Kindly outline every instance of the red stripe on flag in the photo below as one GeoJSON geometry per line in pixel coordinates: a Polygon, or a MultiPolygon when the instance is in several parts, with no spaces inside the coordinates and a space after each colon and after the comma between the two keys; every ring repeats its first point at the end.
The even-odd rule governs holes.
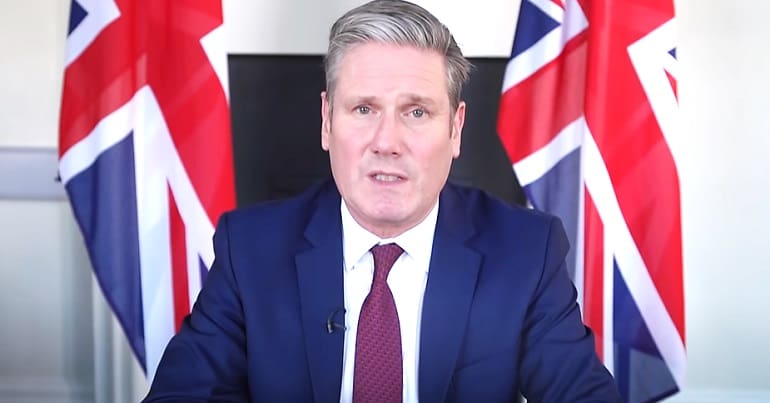
{"type": "Polygon", "coordinates": [[[153,89],[180,157],[201,202],[205,208],[212,223],[216,224],[221,213],[235,206],[234,176],[229,107],[224,91],[209,59],[200,44],[201,38],[223,23],[220,0],[212,0],[189,2],[175,2],[172,15],[166,2],[144,0],[146,10],[141,17],[148,19],[143,24],[153,27],[155,37],[163,37],[165,41],[151,40],[147,42],[147,54],[154,62],[147,65],[147,79],[153,89]]]}
{"type": "Polygon", "coordinates": [[[141,68],[141,49],[135,46],[134,34],[130,23],[134,20],[133,8],[124,6],[121,9],[121,17],[107,26],[82,54],[67,67],[64,78],[59,133],[59,153],[60,157],[74,145],[86,137],[104,117],[113,112],[130,100],[146,79],[141,68]]]}
{"type": "Polygon", "coordinates": [[[684,343],[684,309],[681,243],[680,195],[678,174],[673,158],[628,54],[628,47],[671,18],[674,9],[666,10],[661,4],[673,7],[669,2],[657,1],[655,12],[640,13],[639,5],[626,2],[607,4],[600,2],[592,3],[590,40],[592,44],[588,62],[592,70],[587,87],[586,119],[605,163],[623,216],[658,292],[684,343]],[[634,21],[634,29],[622,29],[610,21],[634,21]]]}
{"type": "Polygon", "coordinates": [[[507,90],[501,97],[498,124],[498,133],[511,163],[515,163],[545,146],[566,126],[582,115],[585,72],[585,61],[587,46],[585,33],[581,33],[566,44],[563,51],[559,56],[522,82],[507,90]]]}
{"type": "Polygon", "coordinates": [[[183,318],[190,312],[187,261],[186,238],[185,227],[175,201],[174,196],[169,186],[168,190],[169,200],[169,209],[171,256],[172,283],[174,319],[175,331],[179,331],[183,318]]]}
{"type": "Polygon", "coordinates": [[[595,347],[598,355],[603,361],[604,327],[603,306],[604,286],[603,257],[604,253],[603,226],[596,207],[590,194],[586,187],[585,196],[584,246],[584,300],[583,304],[584,320],[587,326],[591,328],[595,335],[595,347]]]}
{"type": "Polygon", "coordinates": [[[670,85],[671,85],[672,89],[672,90],[676,96],[678,102],[678,88],[676,79],[667,71],[666,70],[666,75],[670,85]]]}

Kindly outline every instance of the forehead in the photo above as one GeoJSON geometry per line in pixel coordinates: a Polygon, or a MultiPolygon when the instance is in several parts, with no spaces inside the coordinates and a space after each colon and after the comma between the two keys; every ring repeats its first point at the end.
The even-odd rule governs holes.
{"type": "Polygon", "coordinates": [[[447,71],[444,56],[433,50],[421,49],[415,47],[376,43],[366,43],[352,46],[342,57],[337,73],[336,92],[340,95],[350,95],[373,96],[409,92],[432,97],[448,97],[447,71]]]}

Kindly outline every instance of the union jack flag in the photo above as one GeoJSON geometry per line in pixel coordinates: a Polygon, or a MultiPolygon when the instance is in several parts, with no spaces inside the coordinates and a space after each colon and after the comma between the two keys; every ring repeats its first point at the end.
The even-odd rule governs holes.
{"type": "Polygon", "coordinates": [[[235,206],[235,199],[226,60],[221,0],[72,0],[67,43],[59,143],[60,173],[87,247],[97,281],[126,334],[131,348],[151,380],[166,344],[193,303],[214,257],[211,238],[220,213],[235,206]]]}
{"type": "Polygon", "coordinates": [[[597,352],[614,376],[624,398],[630,402],[656,401],[679,391],[684,385],[686,364],[679,179],[677,169],[667,141],[677,134],[676,53],[677,38],[672,0],[522,0],[511,58],[505,72],[497,130],[518,178],[533,207],[561,216],[574,247],[568,258],[584,318],[595,334],[597,352]]]}

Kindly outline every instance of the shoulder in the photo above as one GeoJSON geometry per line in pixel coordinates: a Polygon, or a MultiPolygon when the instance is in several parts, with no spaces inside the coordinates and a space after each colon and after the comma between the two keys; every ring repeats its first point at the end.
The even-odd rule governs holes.
{"type": "Polygon", "coordinates": [[[561,220],[555,216],[529,208],[509,204],[486,192],[478,189],[453,184],[445,187],[440,208],[447,206],[446,216],[462,216],[473,234],[471,243],[479,250],[493,255],[541,258],[553,252],[563,256],[570,247],[561,220]]]}
{"type": "Polygon", "coordinates": [[[461,206],[469,217],[477,226],[483,224],[484,228],[476,228],[486,230],[510,231],[514,229],[525,229],[529,231],[548,231],[551,226],[561,224],[558,218],[550,214],[529,208],[508,203],[480,189],[454,184],[448,184],[444,190],[446,195],[445,199],[453,200],[461,206]]]}
{"type": "Polygon", "coordinates": [[[220,218],[217,228],[217,233],[225,231],[230,235],[248,234],[249,238],[275,234],[301,231],[313,215],[321,205],[334,205],[334,199],[340,199],[333,181],[327,180],[314,185],[297,196],[285,199],[263,202],[233,210],[223,214],[220,218]]]}

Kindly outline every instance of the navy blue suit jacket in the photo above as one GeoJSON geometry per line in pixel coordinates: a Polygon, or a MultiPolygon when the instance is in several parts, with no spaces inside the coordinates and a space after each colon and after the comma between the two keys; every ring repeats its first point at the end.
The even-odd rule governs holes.
{"type": "MultiPolygon", "coordinates": [[[[421,402],[464,401],[480,402],[514,401],[519,391],[533,402],[591,402],[620,401],[612,379],[595,355],[593,337],[581,320],[574,289],[565,269],[566,237],[558,219],[528,210],[511,207],[478,191],[447,184],[441,194],[433,248],[422,313],[418,389],[421,402]]],[[[216,259],[194,308],[166,349],[146,401],[193,401],[338,402],[341,385],[344,331],[327,332],[327,316],[337,308],[344,306],[340,196],[331,180],[293,199],[242,209],[221,216],[214,238],[216,259]]]]}

